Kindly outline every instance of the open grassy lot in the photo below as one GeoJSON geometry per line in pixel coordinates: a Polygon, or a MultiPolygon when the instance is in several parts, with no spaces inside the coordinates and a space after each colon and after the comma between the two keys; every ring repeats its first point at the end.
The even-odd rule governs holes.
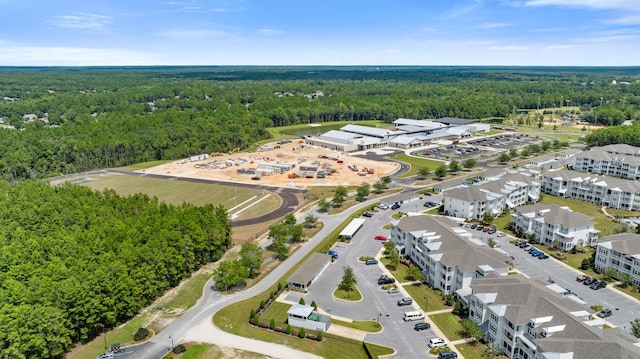
{"type": "Polygon", "coordinates": [[[95,339],[87,344],[79,346],[71,352],[66,355],[66,358],[71,359],[94,359],[99,354],[105,352],[105,340],[108,348],[115,343],[119,343],[123,344],[128,343],[133,344],[133,335],[143,324],[146,316],[140,315],[135,318],[123,326],[110,331],[106,337],[102,336],[95,339]]]}
{"type": "Polygon", "coordinates": [[[134,164],[128,166],[120,167],[121,170],[136,171],[141,170],[157,166],[171,162],[176,161],[174,160],[158,160],[154,161],[151,161],[134,164]]]}
{"type": "Polygon", "coordinates": [[[421,307],[423,311],[428,312],[442,310],[447,308],[441,299],[440,293],[433,290],[425,284],[419,284],[415,283],[417,284],[413,284],[402,286],[411,296],[417,304],[421,307]]]}
{"type": "MultiPolygon", "coordinates": [[[[221,204],[229,209],[255,196],[260,192],[264,192],[265,199],[261,201],[254,206],[240,213],[237,219],[254,217],[263,213],[267,213],[278,208],[281,203],[281,198],[274,193],[262,191],[258,189],[201,183],[197,183],[124,175],[111,174],[105,175],[92,176],[92,180],[83,183],[89,187],[100,190],[108,188],[113,190],[122,195],[131,195],[137,193],[143,193],[167,203],[179,205],[185,202],[197,205],[213,204],[217,205],[221,204]]],[[[255,197],[257,201],[261,197],[255,197]]]]}
{"type": "MultiPolygon", "coordinates": [[[[488,345],[476,342],[477,343],[471,343],[459,344],[455,346],[458,351],[463,355],[465,359],[481,359],[485,358],[483,354],[488,345]]],[[[499,359],[507,359],[508,357],[504,355],[500,355],[492,358],[499,359]]]]}
{"type": "Polygon", "coordinates": [[[462,339],[464,338],[458,333],[463,330],[458,317],[450,313],[442,313],[440,314],[428,315],[433,322],[444,334],[448,340],[452,341],[462,339]]]}
{"type": "Polygon", "coordinates": [[[432,174],[443,162],[435,160],[420,158],[409,156],[405,154],[400,154],[391,158],[391,159],[404,162],[410,165],[410,168],[408,172],[404,174],[401,178],[404,178],[414,176],[418,174],[419,169],[424,167],[428,168],[432,174]]]}
{"type": "Polygon", "coordinates": [[[206,359],[210,358],[223,359],[267,359],[271,357],[257,353],[230,348],[225,348],[210,344],[196,344],[187,346],[187,350],[184,354],[176,355],[170,352],[165,358],[197,359],[206,359]]]}

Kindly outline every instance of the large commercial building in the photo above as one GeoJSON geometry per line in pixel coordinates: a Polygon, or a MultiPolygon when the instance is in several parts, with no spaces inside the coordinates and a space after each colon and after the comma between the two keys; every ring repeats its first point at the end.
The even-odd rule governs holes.
{"type": "Polygon", "coordinates": [[[632,285],[640,286],[640,235],[629,233],[622,233],[605,237],[598,244],[594,263],[597,270],[604,271],[608,268],[612,268],[616,270],[616,278],[620,279],[623,273],[630,276],[632,285]]]}
{"type": "Polygon", "coordinates": [[[640,209],[640,184],[635,181],[609,177],[600,176],[576,171],[564,170],[549,172],[542,176],[542,191],[551,195],[581,200],[617,209],[634,210],[640,209]]]}
{"type": "Polygon", "coordinates": [[[502,253],[483,245],[455,221],[447,217],[418,215],[403,218],[396,222],[392,222],[391,239],[401,253],[409,257],[423,270],[428,284],[446,294],[456,294],[460,297],[464,297],[465,291],[471,283],[472,279],[494,273],[501,275],[508,275],[508,266],[506,262],[510,259],[502,253]]]}
{"type": "Polygon", "coordinates": [[[556,248],[567,251],[574,247],[595,246],[597,242],[599,231],[594,228],[594,224],[592,218],[580,213],[574,212],[567,207],[562,207],[555,205],[534,204],[525,206],[518,207],[515,213],[511,213],[512,221],[512,226],[515,230],[525,234],[529,239],[535,234],[536,241],[549,246],[554,244],[556,248]]]}
{"type": "Polygon", "coordinates": [[[490,178],[485,182],[472,185],[464,185],[444,192],[443,209],[445,213],[453,217],[478,220],[487,212],[494,216],[500,215],[506,207],[513,208],[529,202],[534,202],[538,201],[540,192],[540,181],[530,175],[519,173],[506,173],[499,177],[495,178],[490,178]]]}
{"type": "Polygon", "coordinates": [[[509,358],[528,359],[591,359],[614,358],[640,358],[640,350],[637,339],[620,328],[603,329],[605,321],[596,317],[585,306],[554,290],[545,282],[529,279],[519,275],[512,275],[507,277],[477,278],[471,286],[472,293],[469,298],[469,317],[480,326],[484,333],[484,339],[501,349],[509,358]]]}

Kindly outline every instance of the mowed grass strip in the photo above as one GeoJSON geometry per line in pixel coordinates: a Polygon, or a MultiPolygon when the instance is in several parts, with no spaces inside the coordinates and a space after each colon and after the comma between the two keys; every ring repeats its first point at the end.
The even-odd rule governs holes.
{"type": "MultiPolygon", "coordinates": [[[[264,192],[263,196],[269,194],[273,197],[280,198],[275,193],[252,188],[219,185],[215,184],[192,182],[113,174],[93,175],[90,181],[84,182],[85,185],[98,190],[111,189],[122,195],[131,195],[137,193],[142,193],[156,197],[161,201],[171,204],[179,205],[185,202],[197,205],[211,204],[216,205],[220,204],[229,209],[255,196],[260,192],[264,192]]],[[[281,200],[274,200],[266,199],[264,204],[258,204],[258,208],[265,213],[275,210],[280,206],[281,200]]]]}
{"type": "Polygon", "coordinates": [[[450,313],[442,313],[440,314],[429,315],[430,318],[437,327],[441,330],[448,340],[453,341],[458,340],[463,338],[459,333],[463,330],[458,317],[450,313]]]}
{"type": "Polygon", "coordinates": [[[424,167],[428,168],[431,174],[441,165],[446,162],[422,158],[413,157],[405,154],[400,154],[390,158],[398,161],[404,162],[410,165],[410,170],[399,178],[404,178],[413,176],[417,175],[419,170],[424,167]]]}

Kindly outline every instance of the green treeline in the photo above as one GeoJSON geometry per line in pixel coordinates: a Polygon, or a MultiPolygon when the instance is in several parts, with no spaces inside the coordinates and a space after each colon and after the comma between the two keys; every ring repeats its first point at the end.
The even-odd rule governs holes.
{"type": "Polygon", "coordinates": [[[231,243],[231,227],[225,208],[208,205],[201,207],[185,204],[178,206],[167,205],[145,195],[119,196],[112,191],[99,192],[77,185],[50,186],[41,182],[23,181],[14,186],[0,181],[0,352],[0,358],[60,358],[77,342],[85,342],[101,332],[133,317],[142,308],[205,263],[219,259],[231,243]]]}
{"type": "Polygon", "coordinates": [[[376,120],[390,122],[400,117],[420,119],[424,118],[457,117],[476,119],[507,116],[520,108],[544,108],[570,104],[590,113],[589,119],[616,125],[637,115],[640,99],[639,68],[568,68],[390,67],[377,68],[357,67],[240,68],[230,67],[158,67],[151,68],[0,68],[0,116],[6,125],[15,126],[14,130],[0,129],[0,175],[12,182],[25,178],[38,178],[155,160],[184,158],[191,155],[251,147],[256,141],[270,138],[266,128],[313,122],[376,120]],[[48,123],[37,120],[27,123],[23,116],[28,114],[47,119],[48,123]],[[623,85],[611,85],[611,79],[631,83],[623,85]]]}
{"type": "Polygon", "coordinates": [[[626,144],[637,147],[640,147],[640,124],[638,121],[634,121],[631,126],[615,126],[599,129],[584,137],[585,143],[589,146],[603,146],[611,144],[626,144]]]}

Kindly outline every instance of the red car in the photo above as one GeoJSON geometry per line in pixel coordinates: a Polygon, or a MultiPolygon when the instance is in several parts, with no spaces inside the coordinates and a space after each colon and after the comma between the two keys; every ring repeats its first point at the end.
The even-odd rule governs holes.
{"type": "Polygon", "coordinates": [[[490,229],[490,227],[486,227],[481,231],[484,232],[488,232],[490,229]]]}
{"type": "Polygon", "coordinates": [[[387,238],[383,236],[377,235],[379,236],[375,236],[375,239],[378,240],[383,241],[387,241],[387,238]]]}

